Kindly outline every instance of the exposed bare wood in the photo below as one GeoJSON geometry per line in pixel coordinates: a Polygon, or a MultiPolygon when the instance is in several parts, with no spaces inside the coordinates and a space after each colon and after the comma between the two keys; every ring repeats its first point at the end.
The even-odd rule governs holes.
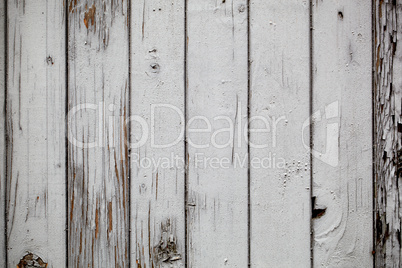
{"type": "Polygon", "coordinates": [[[310,178],[309,129],[308,125],[309,119],[309,8],[308,1],[298,1],[252,0],[250,8],[251,23],[250,32],[251,73],[250,134],[250,159],[261,159],[263,164],[251,166],[251,262],[253,267],[310,267],[310,178]],[[266,131],[256,132],[258,128],[266,131]]]}
{"type": "Polygon", "coordinates": [[[248,166],[247,143],[244,135],[248,120],[247,115],[247,9],[245,0],[207,1],[189,0],[187,4],[187,109],[186,113],[187,121],[188,195],[187,205],[188,251],[187,261],[189,267],[246,267],[248,263],[248,221],[247,204],[248,166]]]}
{"type": "Polygon", "coordinates": [[[398,267],[402,266],[401,231],[401,163],[402,158],[401,143],[402,122],[401,115],[402,82],[401,78],[402,68],[402,43],[398,42],[402,32],[402,25],[400,21],[402,14],[402,0],[391,1],[375,0],[375,26],[374,67],[375,73],[374,77],[375,101],[375,137],[374,142],[375,158],[375,262],[377,267],[398,267]]]}
{"type": "Polygon", "coordinates": [[[51,267],[64,267],[66,262],[65,245],[65,154],[65,48],[64,44],[65,30],[63,1],[8,1],[8,46],[7,112],[8,149],[7,154],[7,213],[8,267],[16,267],[25,256],[31,254],[37,256],[51,267]]]}
{"type": "Polygon", "coordinates": [[[342,0],[338,1],[313,1],[313,152],[313,200],[315,201],[313,213],[314,247],[314,267],[369,267],[373,266],[372,249],[372,102],[372,82],[371,61],[372,57],[371,6],[371,1],[357,1],[342,0]]]}
{"type": "Polygon", "coordinates": [[[131,261],[133,267],[183,267],[185,256],[184,176],[184,42],[184,0],[175,1],[153,0],[131,1],[132,18],[131,23],[131,113],[133,117],[131,123],[131,225],[131,261]],[[141,127],[141,121],[146,125],[141,127]],[[136,116],[143,120],[138,120],[136,116]]]}
{"type": "Polygon", "coordinates": [[[129,41],[127,1],[113,0],[109,1],[93,0],[78,1],[72,0],[68,2],[68,67],[68,103],[69,113],[68,132],[69,136],[68,159],[68,216],[68,249],[69,265],[73,267],[129,267],[129,195],[128,182],[129,174],[128,130],[126,122],[129,113],[128,100],[129,83],[128,78],[128,68],[129,60],[128,53],[129,41]]]}

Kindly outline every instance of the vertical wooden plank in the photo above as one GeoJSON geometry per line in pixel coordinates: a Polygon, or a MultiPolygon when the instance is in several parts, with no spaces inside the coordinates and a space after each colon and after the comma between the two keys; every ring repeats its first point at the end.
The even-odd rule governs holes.
{"type": "Polygon", "coordinates": [[[6,42],[7,42],[5,33],[6,29],[5,26],[6,14],[6,10],[5,1],[1,1],[0,4],[0,71],[0,136],[0,201],[0,215],[2,215],[2,219],[0,221],[0,240],[0,267],[6,267],[6,236],[4,231],[5,229],[5,219],[3,218],[5,214],[5,207],[6,185],[6,160],[5,127],[5,95],[6,91],[5,84],[5,70],[6,42]]]}
{"type": "Polygon", "coordinates": [[[247,1],[243,0],[211,1],[188,0],[187,6],[187,109],[186,113],[187,129],[188,197],[187,201],[188,255],[187,262],[189,267],[246,267],[248,262],[248,211],[247,207],[248,185],[248,169],[247,144],[244,138],[244,128],[247,124],[247,101],[248,97],[247,82],[247,1]]]}
{"type": "Polygon", "coordinates": [[[251,64],[250,129],[250,151],[251,163],[250,167],[251,185],[251,262],[253,267],[310,267],[310,182],[309,126],[309,1],[282,1],[252,0],[250,8],[250,60],[251,64]],[[253,161],[260,160],[262,164],[253,164],[253,161]]]}
{"type": "Polygon", "coordinates": [[[132,17],[131,26],[131,86],[132,90],[131,101],[131,173],[131,245],[132,267],[183,267],[185,255],[184,177],[184,41],[184,1],[143,0],[131,2],[132,17]]]}
{"type": "Polygon", "coordinates": [[[48,267],[65,267],[65,221],[65,120],[65,21],[63,1],[12,1],[8,1],[8,50],[7,112],[8,149],[7,164],[7,215],[8,267],[15,267],[29,259],[34,259],[33,264],[43,268],[46,262],[48,267]]]}
{"type": "Polygon", "coordinates": [[[128,158],[128,128],[125,122],[128,117],[128,66],[129,62],[128,47],[128,24],[127,1],[114,0],[108,1],[93,0],[83,1],[70,0],[68,4],[68,67],[68,104],[69,112],[68,132],[69,136],[68,159],[68,205],[68,238],[69,242],[68,249],[69,265],[73,267],[129,267],[129,229],[128,158]]]}
{"type": "Polygon", "coordinates": [[[375,0],[375,27],[374,68],[375,72],[374,79],[375,104],[374,108],[375,132],[374,142],[375,156],[375,259],[376,267],[398,267],[402,266],[401,249],[401,188],[401,162],[402,158],[401,135],[401,116],[402,82],[401,78],[402,66],[401,58],[402,54],[402,43],[398,42],[402,32],[402,27],[399,21],[402,16],[402,1],[385,1],[375,0]]]}
{"type": "Polygon", "coordinates": [[[314,64],[313,101],[314,122],[313,127],[313,194],[315,198],[314,241],[314,267],[369,267],[373,266],[372,249],[372,108],[372,80],[371,63],[372,59],[371,8],[371,1],[313,1],[313,60],[314,64]]]}

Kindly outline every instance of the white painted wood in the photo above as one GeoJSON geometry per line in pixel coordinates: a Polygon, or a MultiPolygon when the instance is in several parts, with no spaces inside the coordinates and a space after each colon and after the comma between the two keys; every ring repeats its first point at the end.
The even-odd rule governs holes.
{"type": "MultiPolygon", "coordinates": [[[[0,223],[0,230],[6,230],[6,237],[0,236],[0,267],[14,267],[31,258],[39,265],[52,267],[90,267],[310,267],[369,267],[373,265],[372,164],[371,3],[366,1],[312,1],[313,44],[310,44],[310,1],[238,0],[153,0],[131,1],[109,0],[31,1],[9,0],[0,2],[0,127],[0,159],[0,215],[8,214],[0,223]],[[4,25],[5,5],[8,9],[8,26],[4,25]],[[68,26],[68,48],[64,38],[68,26]],[[6,39],[3,27],[9,27],[6,39]],[[65,132],[69,135],[66,149],[65,132]],[[84,141],[89,148],[81,148],[84,141]]],[[[377,47],[378,133],[377,137],[378,191],[378,231],[379,265],[400,263],[398,189],[391,181],[398,175],[398,120],[401,107],[397,34],[398,10],[390,0],[378,4],[377,47]]]]}
{"type": "Polygon", "coordinates": [[[6,172],[5,168],[6,166],[5,133],[5,95],[6,91],[5,84],[5,58],[6,54],[5,47],[6,42],[5,31],[5,15],[6,17],[5,1],[0,1],[0,68],[0,133],[0,213],[1,217],[0,222],[0,267],[6,267],[6,245],[5,222],[4,216],[5,214],[5,208],[6,186],[6,172]]]}
{"type": "Polygon", "coordinates": [[[188,0],[187,7],[187,124],[188,180],[187,220],[188,236],[188,267],[246,267],[248,263],[248,213],[247,204],[248,170],[247,145],[243,134],[247,119],[247,15],[246,0],[211,1],[188,0]],[[207,128],[205,120],[196,117],[204,117],[211,124],[210,131],[204,132],[198,131],[207,128]],[[207,144],[208,148],[197,148],[207,144]]]}
{"type": "Polygon", "coordinates": [[[65,34],[64,9],[62,1],[19,1],[9,0],[8,5],[8,41],[7,119],[8,143],[7,160],[7,213],[8,267],[16,267],[24,256],[32,252],[50,267],[65,267],[66,260],[65,247],[65,149],[65,51],[64,38],[65,34]]]}
{"type": "Polygon", "coordinates": [[[131,267],[183,267],[185,259],[185,226],[184,203],[184,82],[184,1],[142,0],[144,1],[131,1],[132,18],[131,25],[131,113],[133,117],[131,123],[131,163],[131,267]],[[134,116],[141,118],[146,127],[142,128],[140,122],[134,116]],[[180,160],[176,166],[175,160],[176,156],[180,160]],[[137,144],[144,138],[142,146],[137,144]],[[175,143],[170,146],[162,146],[170,143],[175,143]]]}
{"type": "Polygon", "coordinates": [[[251,71],[250,114],[252,122],[250,128],[250,140],[252,144],[250,149],[251,165],[250,173],[251,181],[251,267],[310,267],[310,158],[308,150],[309,142],[309,1],[282,1],[252,0],[250,8],[250,35],[251,71]],[[264,129],[267,123],[269,132],[255,132],[255,129],[264,129]],[[264,166],[252,164],[259,159],[263,160],[264,166]],[[257,115],[267,119],[266,124],[259,118],[253,120],[257,115]],[[266,148],[256,148],[263,144],[266,148]]]}
{"type": "Polygon", "coordinates": [[[313,110],[316,114],[313,132],[313,194],[316,198],[316,209],[326,209],[325,214],[314,220],[314,267],[369,267],[373,266],[372,249],[372,141],[372,82],[371,63],[372,59],[371,8],[371,1],[341,1],[314,1],[313,14],[313,60],[314,64],[313,103],[313,110]]]}
{"type": "Polygon", "coordinates": [[[69,134],[80,142],[85,142],[88,148],[80,148],[79,144],[75,144],[70,141],[68,145],[68,192],[69,216],[68,247],[69,267],[128,267],[129,249],[129,193],[128,182],[129,176],[128,143],[128,126],[125,122],[129,115],[128,98],[129,86],[128,75],[129,59],[128,55],[129,41],[127,1],[114,0],[110,1],[69,1],[68,12],[68,36],[69,40],[68,51],[68,82],[69,134]],[[84,103],[89,105],[73,114],[74,109],[83,108],[84,103]]]}

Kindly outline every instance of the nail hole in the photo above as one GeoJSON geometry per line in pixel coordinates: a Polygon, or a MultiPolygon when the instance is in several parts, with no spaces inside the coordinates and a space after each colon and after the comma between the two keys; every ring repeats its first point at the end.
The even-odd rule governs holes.
{"type": "Polygon", "coordinates": [[[158,63],[154,63],[149,66],[152,68],[152,72],[155,73],[159,73],[160,69],[160,67],[158,63]]]}

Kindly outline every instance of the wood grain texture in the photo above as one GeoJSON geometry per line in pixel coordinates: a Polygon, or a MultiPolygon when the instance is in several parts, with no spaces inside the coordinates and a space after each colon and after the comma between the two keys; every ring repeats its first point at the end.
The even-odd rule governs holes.
{"type": "Polygon", "coordinates": [[[247,187],[248,183],[247,166],[248,168],[247,144],[244,138],[244,128],[247,124],[247,15],[246,0],[212,1],[188,0],[187,5],[187,121],[188,195],[187,206],[188,250],[187,263],[189,267],[246,267],[248,262],[247,242],[248,238],[247,187]],[[208,129],[202,133],[200,129],[208,129]],[[209,127],[205,120],[209,122],[209,127]]]}
{"type": "Polygon", "coordinates": [[[251,143],[250,158],[263,160],[263,165],[250,165],[251,187],[251,263],[253,267],[310,267],[310,180],[309,129],[305,124],[309,119],[309,1],[280,1],[252,0],[250,8],[250,58],[251,66],[250,139],[251,143]],[[255,132],[265,128],[267,132],[255,132]],[[261,118],[265,118],[265,124],[261,118]]]}
{"type": "Polygon", "coordinates": [[[0,236],[0,267],[186,267],[369,267],[375,265],[379,267],[398,267],[402,265],[400,167],[402,162],[401,125],[402,52],[398,40],[402,27],[398,21],[402,10],[402,0],[374,0],[375,36],[372,36],[372,7],[370,1],[247,0],[140,0],[86,0],[44,1],[9,0],[0,2],[0,127],[0,172],[0,215],[5,215],[0,225],[6,232],[0,236]],[[374,134],[372,130],[372,85],[374,89],[374,134]],[[375,197],[373,201],[373,154],[375,173],[375,197]],[[371,66],[375,68],[373,86],[371,66]]]}
{"type": "Polygon", "coordinates": [[[0,127],[0,193],[0,215],[2,215],[0,222],[0,243],[0,267],[6,267],[6,243],[5,226],[5,222],[4,218],[5,212],[6,186],[6,157],[5,116],[5,97],[6,90],[5,85],[5,75],[6,67],[5,62],[6,50],[6,41],[5,31],[6,10],[5,1],[1,1],[0,4],[0,127]]]}
{"type": "Polygon", "coordinates": [[[184,0],[173,1],[153,0],[131,1],[132,18],[131,23],[131,113],[132,118],[130,135],[131,139],[130,153],[131,169],[131,259],[132,267],[184,267],[185,253],[184,179],[184,40],[184,0]],[[145,126],[141,126],[141,121],[145,126]]]}
{"type": "Polygon", "coordinates": [[[373,266],[372,249],[372,94],[372,82],[371,61],[372,57],[371,10],[371,1],[321,1],[313,2],[313,109],[313,194],[315,198],[314,239],[314,267],[369,267],[373,266]]]}
{"type": "Polygon", "coordinates": [[[63,1],[41,1],[8,1],[8,51],[7,112],[8,149],[7,154],[7,213],[8,267],[16,267],[25,256],[36,256],[50,267],[64,267],[66,262],[65,245],[65,138],[65,49],[64,42],[65,32],[63,1]]]}
{"type": "Polygon", "coordinates": [[[375,156],[375,262],[377,267],[398,267],[402,266],[401,247],[401,191],[400,187],[401,179],[401,126],[402,122],[401,117],[402,80],[401,82],[402,63],[401,59],[402,53],[402,43],[398,42],[402,32],[400,20],[402,16],[402,1],[377,1],[375,3],[375,32],[374,63],[375,73],[374,77],[375,103],[375,113],[374,117],[375,127],[374,151],[375,156]]]}
{"type": "Polygon", "coordinates": [[[105,1],[95,0],[82,1],[70,0],[68,4],[68,102],[69,115],[68,130],[69,135],[68,158],[68,242],[69,267],[129,267],[129,197],[128,180],[129,176],[128,147],[128,126],[125,122],[129,114],[128,99],[129,86],[128,75],[129,56],[128,55],[129,41],[127,2],[118,0],[105,1]]]}

